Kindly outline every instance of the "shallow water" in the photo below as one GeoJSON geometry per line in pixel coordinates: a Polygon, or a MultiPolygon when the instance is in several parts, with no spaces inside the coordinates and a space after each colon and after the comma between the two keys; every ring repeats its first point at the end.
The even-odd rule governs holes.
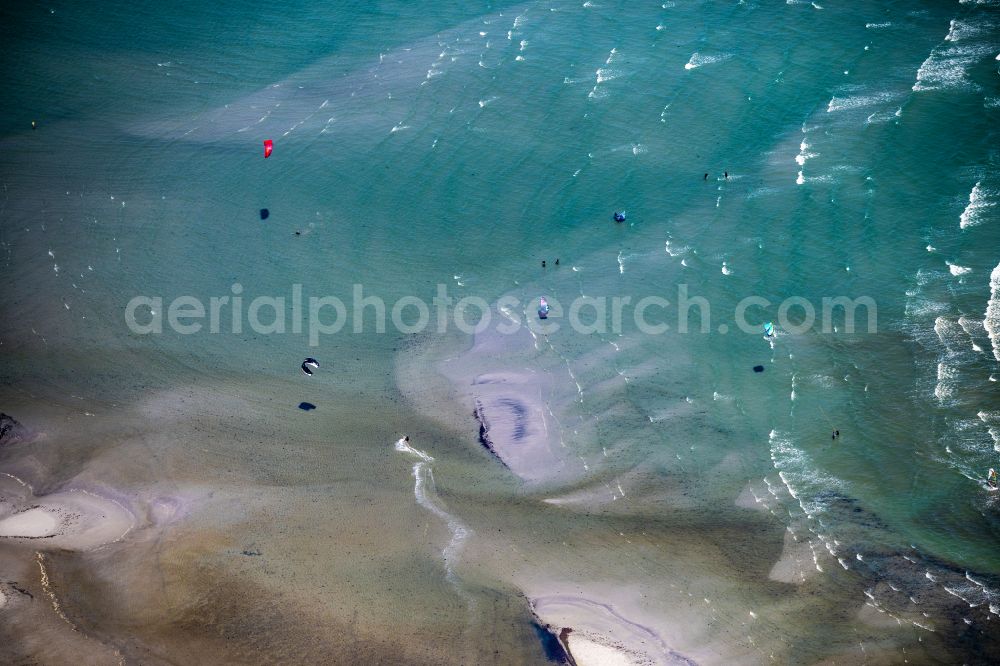
{"type": "MultiPolygon", "coordinates": [[[[0,470],[29,479],[39,493],[84,485],[128,502],[146,521],[133,539],[92,553],[54,554],[49,563],[65,613],[92,641],[98,664],[110,645],[128,660],[161,660],[210,648],[221,662],[266,658],[302,663],[335,653],[342,661],[541,662],[545,654],[526,600],[586,588],[593,594],[635,589],[630,613],[655,618],[669,647],[701,661],[988,660],[996,654],[1000,605],[998,496],[984,488],[986,471],[1000,465],[1000,307],[997,126],[1000,17],[995,2],[826,4],[673,2],[636,7],[594,1],[416,7],[404,3],[169,8],[155,4],[3,10],[10,34],[0,126],[0,256],[3,267],[0,384],[3,410],[46,436],[0,452],[0,470]],[[482,354],[461,331],[377,332],[372,307],[355,333],[354,284],[391,304],[412,295],[429,303],[443,284],[451,297],[516,298],[508,315],[532,319],[539,295],[567,308],[576,297],[665,297],[667,334],[644,334],[626,309],[620,330],[560,331],[482,354]],[[545,376],[542,406],[571,471],[546,483],[523,483],[478,444],[470,396],[445,378],[448,361],[472,373],[525,370],[545,376]],[[125,325],[126,305],[136,296],[161,297],[160,317],[177,296],[243,298],[242,331],[232,325],[233,300],[220,307],[219,332],[136,334],[125,325]],[[308,297],[334,295],[347,302],[348,325],[311,346],[308,323],[297,331],[290,311],[297,284],[308,297]],[[874,298],[878,330],[847,333],[840,314],[823,331],[822,297],[874,298]],[[770,342],[756,332],[790,296],[806,298],[821,319],[797,335],[798,308],[770,342]],[[286,299],[285,332],[251,331],[246,308],[259,295],[286,299]],[[680,285],[711,303],[710,322],[694,313],[688,334],[676,331],[680,285]],[[735,306],[751,294],[772,304],[747,310],[752,333],[736,328],[735,306]],[[789,583],[769,579],[783,552],[800,554],[789,583]],[[432,461],[392,446],[404,434],[432,461]],[[297,369],[307,355],[322,362],[312,378],[297,369]],[[275,610],[245,620],[261,598],[275,610]],[[264,138],[274,139],[274,155],[261,159],[264,138]]],[[[14,654],[59,660],[82,649],[36,607],[9,631],[14,654]],[[56,639],[30,638],[33,625],[56,639]]],[[[35,576],[30,544],[0,543],[4,579],[35,576]]]]}

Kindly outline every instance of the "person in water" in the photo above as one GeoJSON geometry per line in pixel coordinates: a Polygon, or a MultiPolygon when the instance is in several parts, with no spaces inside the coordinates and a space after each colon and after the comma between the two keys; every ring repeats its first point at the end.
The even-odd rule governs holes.
{"type": "Polygon", "coordinates": [[[993,488],[997,488],[998,485],[997,480],[997,474],[994,468],[990,468],[987,481],[989,485],[993,488]]]}
{"type": "Polygon", "coordinates": [[[709,174],[705,172],[703,180],[706,181],[708,180],[709,174]]]}
{"type": "Polygon", "coordinates": [[[555,265],[558,266],[560,265],[560,261],[558,257],[555,261],[555,265]]]}
{"type": "Polygon", "coordinates": [[[546,261],[544,260],[542,260],[541,264],[542,268],[546,268],[546,261]]]}

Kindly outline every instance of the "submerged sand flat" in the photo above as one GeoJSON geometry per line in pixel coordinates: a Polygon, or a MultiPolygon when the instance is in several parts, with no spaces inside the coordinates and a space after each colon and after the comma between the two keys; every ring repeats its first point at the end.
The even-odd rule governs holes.
{"type": "Polygon", "coordinates": [[[0,407],[48,437],[0,436],[0,468],[31,487],[3,486],[0,516],[0,662],[16,664],[387,664],[439,666],[545,664],[550,633],[583,665],[992,663],[1000,652],[997,499],[976,481],[995,461],[997,262],[1000,173],[996,156],[996,3],[822,3],[427,3],[306,3],[289,5],[137,3],[120,12],[97,4],[47,8],[24,2],[4,12],[9,55],[0,210],[0,407]],[[424,332],[377,331],[378,303],[357,315],[349,297],[354,285],[383,300],[390,320],[444,286],[472,321],[480,297],[496,323],[537,321],[536,304],[545,296],[562,331],[437,335],[435,309],[424,332]],[[877,298],[879,334],[850,336],[823,331],[820,296],[877,298]],[[346,301],[345,326],[314,341],[291,320],[295,289],[346,301]],[[168,315],[177,296],[222,305],[221,329],[180,334],[168,315]],[[762,320],[781,320],[780,299],[803,296],[818,310],[813,330],[761,339],[762,320]],[[141,333],[126,325],[126,304],[139,294],[164,300],[137,318],[163,317],[164,333],[141,333]],[[636,330],[632,312],[645,296],[663,297],[646,315],[671,327],[664,335],[636,330]],[[287,300],[284,332],[249,325],[255,311],[266,327],[276,296],[287,300]],[[680,332],[681,284],[711,309],[692,308],[690,332],[680,332]],[[601,329],[615,297],[631,297],[621,331],[601,329]],[[734,307],[751,294],[772,301],[747,310],[751,332],[737,331],[734,307]],[[565,325],[574,301],[586,303],[579,332],[565,325]],[[321,362],[312,376],[299,370],[306,356],[321,362]],[[263,160],[261,139],[273,139],[274,154],[263,160]]]}
{"type": "MultiPolygon", "coordinates": [[[[539,483],[578,478],[586,473],[586,466],[566,440],[567,434],[555,412],[568,397],[552,391],[557,379],[550,368],[535,362],[538,351],[538,337],[527,327],[523,327],[509,336],[491,328],[476,334],[471,348],[459,355],[442,361],[437,369],[454,385],[457,400],[467,403],[473,408],[480,427],[480,441],[519,477],[530,483],[539,483]]],[[[499,318],[503,316],[499,309],[493,309],[493,316],[499,318]]]]}

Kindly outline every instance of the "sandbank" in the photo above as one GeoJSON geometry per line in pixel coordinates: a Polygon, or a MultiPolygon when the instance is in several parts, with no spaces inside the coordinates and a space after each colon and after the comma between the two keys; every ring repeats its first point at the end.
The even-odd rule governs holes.
{"type": "Polygon", "coordinates": [[[554,594],[531,599],[531,607],[536,616],[557,635],[563,646],[578,666],[624,666],[694,664],[692,660],[669,646],[656,630],[626,617],[613,605],[574,594],[554,594]]]}
{"type": "MultiPolygon", "coordinates": [[[[491,328],[477,334],[470,349],[441,363],[438,369],[453,385],[458,400],[469,405],[479,423],[481,443],[515,474],[526,481],[536,483],[577,478],[586,474],[586,468],[568,443],[563,440],[563,429],[555,415],[561,400],[571,400],[576,394],[556,397],[554,377],[539,364],[536,340],[525,326],[517,332],[507,336],[491,328]]],[[[499,319],[503,316],[494,310],[494,316],[499,319]]]]}
{"type": "Polygon", "coordinates": [[[127,508],[117,501],[83,489],[71,489],[37,497],[29,485],[12,475],[0,475],[0,538],[12,540],[33,540],[33,547],[86,551],[120,540],[136,525],[136,518],[127,508]]]}
{"type": "Polygon", "coordinates": [[[60,521],[54,512],[40,507],[34,507],[0,520],[0,537],[19,537],[32,538],[49,537],[56,533],[60,525],[60,521]]]}

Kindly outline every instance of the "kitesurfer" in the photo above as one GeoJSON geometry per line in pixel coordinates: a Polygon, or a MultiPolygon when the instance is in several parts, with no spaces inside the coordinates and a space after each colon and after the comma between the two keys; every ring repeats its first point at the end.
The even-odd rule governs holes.
{"type": "Polygon", "coordinates": [[[547,319],[549,312],[549,306],[545,298],[541,297],[539,301],[538,315],[540,319],[547,319]]]}

